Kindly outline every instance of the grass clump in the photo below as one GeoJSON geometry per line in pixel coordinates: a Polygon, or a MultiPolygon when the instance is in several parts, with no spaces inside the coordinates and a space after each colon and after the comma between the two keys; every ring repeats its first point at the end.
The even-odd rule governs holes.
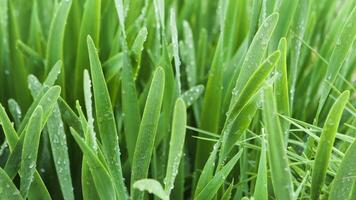
{"type": "Polygon", "coordinates": [[[248,199],[265,200],[328,199],[333,200],[356,199],[355,184],[356,90],[355,84],[356,64],[356,3],[352,0],[289,1],[285,0],[221,0],[217,1],[141,0],[0,0],[0,199],[9,200],[25,199],[36,200],[65,199],[105,200],[146,199],[248,199]]]}

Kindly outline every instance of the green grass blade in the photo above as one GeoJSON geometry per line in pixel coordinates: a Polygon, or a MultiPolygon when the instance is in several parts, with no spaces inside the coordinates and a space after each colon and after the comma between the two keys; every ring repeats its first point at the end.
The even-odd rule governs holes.
{"type": "Polygon", "coordinates": [[[254,199],[259,200],[268,200],[268,191],[267,184],[268,186],[267,171],[268,171],[267,166],[267,153],[266,143],[263,131],[262,132],[262,139],[261,141],[262,145],[262,149],[261,149],[259,162],[257,178],[255,186],[254,195],[254,199]]]}
{"type": "Polygon", "coordinates": [[[9,145],[11,151],[14,149],[18,140],[18,135],[15,130],[12,123],[7,115],[5,110],[3,106],[1,104],[0,106],[0,123],[3,129],[5,136],[6,139],[9,145]]]}
{"type": "Polygon", "coordinates": [[[231,199],[232,191],[234,184],[234,182],[232,181],[229,186],[226,190],[222,197],[221,196],[221,200],[229,200],[231,199]]]}
{"type": "Polygon", "coordinates": [[[15,126],[16,127],[18,128],[21,122],[22,114],[21,108],[20,107],[18,103],[13,99],[9,99],[8,102],[8,104],[9,110],[14,120],[15,126]]]}
{"type": "Polygon", "coordinates": [[[322,82],[320,92],[321,96],[320,96],[318,108],[317,113],[317,119],[321,111],[331,90],[331,86],[327,82],[334,83],[341,68],[356,37],[356,8],[355,6],[347,19],[337,40],[336,41],[336,45],[334,48],[329,61],[325,81],[322,82]]]}
{"type": "Polygon", "coordinates": [[[127,60],[123,62],[121,80],[122,78],[122,109],[124,117],[124,126],[126,137],[127,148],[129,156],[129,161],[131,164],[135,149],[139,127],[138,125],[141,121],[141,117],[139,107],[138,97],[131,65],[128,60],[129,58],[126,56],[124,56],[123,59],[127,60]]]}
{"type": "Polygon", "coordinates": [[[277,114],[277,107],[275,97],[273,93],[273,89],[271,85],[267,85],[264,91],[263,108],[263,117],[266,128],[268,141],[268,151],[269,163],[271,171],[272,182],[275,195],[278,200],[289,200],[293,199],[293,187],[291,175],[286,150],[285,151],[284,137],[281,126],[279,118],[277,114]]]}
{"type": "Polygon", "coordinates": [[[315,159],[312,173],[311,192],[311,199],[315,200],[319,198],[320,192],[325,180],[327,168],[328,168],[333,146],[335,139],[340,120],[346,104],[348,100],[350,95],[349,91],[345,91],[339,96],[330,110],[324,125],[323,130],[320,137],[320,140],[315,157],[315,159]]]}
{"type": "Polygon", "coordinates": [[[172,132],[171,136],[169,152],[165,182],[165,192],[169,195],[174,186],[175,179],[178,173],[180,163],[185,139],[186,127],[187,123],[186,108],[185,104],[183,100],[179,98],[176,102],[173,115],[172,132]]]}
{"type": "Polygon", "coordinates": [[[181,97],[184,101],[186,105],[186,107],[189,107],[197,101],[199,97],[203,94],[204,90],[204,86],[202,85],[198,85],[191,88],[187,91],[184,92],[181,96],[181,97]]]}
{"type": "Polygon", "coordinates": [[[15,200],[23,200],[19,190],[17,189],[15,185],[2,168],[0,168],[0,188],[1,198],[15,200]]]}
{"type": "MultiPolygon", "coordinates": [[[[131,182],[133,183],[138,180],[146,178],[148,173],[149,167],[154,145],[159,119],[163,97],[164,90],[165,86],[165,74],[162,68],[160,66],[154,73],[151,85],[147,99],[142,119],[140,126],[136,145],[137,147],[135,150],[133,158],[132,167],[131,182]]],[[[142,194],[136,191],[131,188],[131,192],[132,198],[137,199],[142,199],[142,194]]]]}
{"type": "Polygon", "coordinates": [[[86,160],[90,169],[96,188],[101,199],[114,200],[116,199],[116,194],[113,181],[113,177],[111,177],[109,173],[104,166],[100,161],[93,151],[85,142],[74,129],[71,128],[71,132],[75,140],[81,149],[87,160],[86,160]]]}
{"type": "Polygon", "coordinates": [[[139,190],[142,191],[148,191],[148,192],[153,194],[163,200],[169,200],[169,196],[166,193],[161,184],[157,181],[153,179],[143,179],[136,181],[133,185],[134,188],[139,190]]]}
{"type": "Polygon", "coordinates": [[[214,196],[218,191],[221,186],[224,182],[226,178],[229,174],[241,156],[243,151],[241,149],[224,167],[214,175],[214,176],[209,182],[196,197],[193,198],[196,200],[206,200],[213,199],[214,196]]]}
{"type": "Polygon", "coordinates": [[[102,69],[94,43],[89,35],[87,39],[88,46],[88,50],[90,62],[91,76],[93,82],[93,86],[95,105],[95,109],[97,118],[97,122],[99,130],[102,143],[103,152],[108,162],[109,171],[113,178],[116,190],[122,200],[127,198],[127,192],[124,184],[121,166],[120,155],[120,151],[118,141],[118,136],[113,112],[108,91],[102,69]]]}
{"type": "Polygon", "coordinates": [[[29,121],[29,124],[27,128],[22,150],[21,162],[21,166],[20,170],[21,178],[20,187],[21,195],[25,198],[27,198],[30,187],[33,180],[33,176],[36,169],[37,156],[38,152],[39,145],[41,132],[42,128],[41,127],[43,112],[42,108],[40,105],[34,112],[29,121]]]}
{"type": "MultiPolygon", "coordinates": [[[[280,59],[276,67],[276,74],[277,78],[275,82],[274,89],[274,90],[276,96],[276,100],[277,108],[278,113],[286,116],[290,116],[289,94],[288,84],[287,73],[287,43],[286,38],[282,38],[279,43],[278,48],[280,50],[281,54],[280,59]]],[[[282,130],[284,137],[285,144],[286,146],[288,141],[288,137],[289,123],[286,121],[282,121],[281,124],[282,130]]]]}
{"type": "Polygon", "coordinates": [[[88,120],[88,136],[86,139],[87,144],[90,146],[92,146],[94,151],[96,151],[98,147],[96,139],[96,134],[94,128],[94,120],[92,108],[92,101],[91,82],[89,72],[86,70],[84,70],[84,80],[83,84],[84,90],[84,97],[86,112],[88,120]]]}

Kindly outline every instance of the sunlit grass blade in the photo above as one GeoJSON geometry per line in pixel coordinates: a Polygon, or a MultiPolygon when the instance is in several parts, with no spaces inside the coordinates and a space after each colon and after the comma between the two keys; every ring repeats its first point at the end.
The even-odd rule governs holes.
{"type": "Polygon", "coordinates": [[[97,120],[100,136],[102,143],[102,149],[106,159],[107,159],[110,174],[112,175],[117,193],[121,199],[127,198],[127,193],[126,188],[124,184],[121,166],[120,155],[120,151],[118,141],[118,136],[113,112],[108,91],[103,73],[96,49],[95,48],[94,43],[90,36],[88,36],[87,40],[89,57],[90,61],[91,76],[93,84],[94,97],[95,103],[95,108],[97,120]]]}
{"type": "Polygon", "coordinates": [[[169,152],[166,175],[165,180],[165,192],[169,195],[174,186],[175,179],[178,173],[181,157],[183,153],[183,149],[185,138],[187,120],[186,111],[186,107],[184,101],[181,99],[177,99],[174,110],[172,128],[172,132],[171,136],[169,152]]]}
{"type": "Polygon", "coordinates": [[[338,98],[335,102],[330,110],[325,122],[322,133],[321,134],[320,139],[315,158],[312,174],[311,191],[311,199],[315,200],[319,199],[321,189],[324,184],[325,179],[331,156],[332,150],[333,145],[335,140],[337,130],[346,104],[348,100],[350,95],[349,91],[344,91],[338,98]]]}
{"type": "Polygon", "coordinates": [[[285,149],[284,138],[278,114],[275,96],[271,85],[266,85],[266,89],[264,90],[263,109],[263,116],[264,124],[266,128],[268,145],[268,154],[274,193],[275,193],[276,199],[281,200],[289,200],[293,199],[293,185],[291,176],[291,172],[289,166],[287,154],[285,149]]]}
{"type": "MultiPolygon", "coordinates": [[[[138,180],[142,179],[147,178],[149,168],[155,140],[159,119],[163,97],[164,90],[165,86],[165,74],[162,68],[158,67],[154,73],[151,85],[147,99],[142,119],[140,126],[137,140],[136,147],[133,158],[132,165],[131,182],[133,183],[138,180]]],[[[136,191],[131,188],[131,192],[132,198],[137,199],[141,199],[143,194],[136,191]]]]}
{"type": "Polygon", "coordinates": [[[104,166],[100,161],[91,148],[87,146],[84,141],[75,130],[71,128],[71,132],[75,140],[83,152],[87,159],[86,160],[88,164],[90,170],[93,177],[94,182],[99,195],[101,199],[114,200],[116,199],[116,194],[113,181],[113,177],[110,176],[110,174],[104,166]]]}
{"type": "Polygon", "coordinates": [[[23,198],[20,193],[20,192],[16,187],[16,186],[8,176],[5,171],[1,168],[0,169],[0,186],[1,198],[15,200],[23,200],[23,198]]]}
{"type": "Polygon", "coordinates": [[[34,112],[29,121],[29,125],[27,127],[24,139],[21,158],[21,166],[20,170],[21,178],[20,187],[21,195],[25,198],[27,198],[30,187],[33,180],[33,176],[36,169],[37,156],[38,152],[39,145],[41,132],[42,128],[41,125],[42,121],[43,111],[40,105],[34,112]]]}

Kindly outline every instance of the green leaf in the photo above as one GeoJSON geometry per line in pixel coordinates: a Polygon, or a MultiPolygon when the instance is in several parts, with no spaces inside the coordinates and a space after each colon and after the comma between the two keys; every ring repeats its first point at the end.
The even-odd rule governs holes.
{"type": "Polygon", "coordinates": [[[6,139],[9,145],[11,151],[13,151],[14,148],[18,140],[18,135],[15,130],[12,123],[7,115],[5,110],[3,106],[1,104],[0,107],[0,123],[3,129],[5,136],[6,139]]]}
{"type": "Polygon", "coordinates": [[[22,151],[20,173],[21,177],[20,186],[21,195],[25,198],[27,198],[30,187],[33,180],[33,176],[36,169],[37,156],[38,152],[39,145],[41,132],[42,128],[41,126],[43,113],[42,107],[38,106],[29,120],[29,124],[26,130],[22,151]]]}
{"type": "Polygon", "coordinates": [[[107,159],[110,174],[112,175],[117,193],[121,199],[126,199],[128,195],[124,184],[121,165],[120,156],[120,151],[118,141],[117,128],[116,130],[115,120],[109,95],[102,69],[97,52],[95,48],[94,43],[90,36],[88,36],[87,40],[89,57],[90,61],[91,77],[93,82],[93,86],[95,105],[95,109],[97,118],[97,122],[102,143],[102,148],[106,161],[107,159]]]}
{"type": "Polygon", "coordinates": [[[187,121],[186,107],[184,101],[180,98],[176,101],[173,115],[172,132],[171,136],[169,152],[165,182],[165,192],[169,195],[174,186],[175,179],[178,173],[180,163],[184,145],[186,129],[187,121]]]}
{"type": "Polygon", "coordinates": [[[81,149],[86,158],[87,163],[91,172],[96,188],[100,197],[100,199],[115,200],[116,198],[116,194],[114,186],[113,179],[115,177],[111,177],[110,174],[103,165],[93,151],[85,142],[74,129],[71,128],[71,132],[75,140],[81,149]]]}
{"type": "Polygon", "coordinates": [[[186,107],[189,107],[197,101],[200,96],[201,96],[204,91],[204,86],[202,85],[198,85],[191,88],[187,91],[184,92],[181,96],[181,97],[184,101],[186,105],[186,107]]]}
{"type": "MultiPolygon", "coordinates": [[[[134,153],[132,165],[131,182],[133,183],[138,180],[143,179],[147,177],[154,145],[159,119],[162,104],[165,85],[165,74],[162,68],[158,67],[155,72],[153,76],[144,111],[142,119],[139,130],[138,136],[134,153]]],[[[142,194],[136,191],[131,188],[131,192],[132,198],[137,199],[142,199],[142,194]]]]}
{"type": "Polygon", "coordinates": [[[349,91],[345,91],[339,96],[331,108],[327,117],[321,134],[319,143],[316,154],[312,173],[311,192],[311,199],[315,200],[319,199],[321,189],[324,183],[332,152],[332,148],[334,143],[337,131],[345,106],[348,100],[350,95],[349,91]]]}
{"type": "Polygon", "coordinates": [[[260,155],[257,178],[255,186],[254,195],[254,199],[259,200],[268,200],[268,191],[267,184],[268,186],[267,177],[267,170],[268,172],[267,165],[267,158],[266,151],[267,153],[266,143],[264,135],[264,133],[262,130],[262,139],[261,137],[262,148],[260,154],[260,155]]]}
{"type": "Polygon", "coordinates": [[[15,200],[23,200],[19,190],[17,189],[15,185],[12,181],[8,176],[4,170],[0,167],[0,188],[1,198],[15,200]]]}
{"type": "Polygon", "coordinates": [[[214,195],[216,194],[221,186],[224,182],[226,178],[229,174],[233,168],[236,164],[239,159],[240,158],[243,151],[241,149],[225,166],[221,168],[221,170],[217,172],[214,176],[209,182],[202,190],[199,194],[194,197],[195,200],[206,200],[213,199],[214,195]]]}
{"type": "Polygon", "coordinates": [[[267,134],[269,163],[271,171],[272,182],[275,195],[278,200],[289,200],[293,199],[293,185],[286,150],[285,151],[284,136],[282,130],[281,125],[278,114],[275,96],[273,89],[271,85],[267,85],[264,91],[263,108],[263,118],[266,129],[267,134]]]}
{"type": "Polygon", "coordinates": [[[139,190],[142,191],[148,191],[148,192],[153,194],[163,200],[169,200],[169,197],[164,190],[159,182],[153,179],[142,179],[137,181],[133,184],[133,186],[134,188],[139,190]]]}

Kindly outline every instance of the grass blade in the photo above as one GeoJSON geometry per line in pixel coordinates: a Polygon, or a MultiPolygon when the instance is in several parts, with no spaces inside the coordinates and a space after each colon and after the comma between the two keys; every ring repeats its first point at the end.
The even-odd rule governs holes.
{"type": "Polygon", "coordinates": [[[41,131],[42,130],[41,125],[42,121],[43,111],[40,105],[34,112],[29,121],[29,124],[27,128],[22,150],[21,162],[21,166],[20,170],[21,178],[20,187],[21,195],[25,198],[27,198],[30,187],[33,180],[33,176],[36,169],[37,156],[40,139],[41,131]]]}
{"type": "Polygon", "coordinates": [[[279,118],[277,114],[277,107],[275,97],[273,93],[273,89],[271,85],[267,85],[264,91],[263,110],[263,117],[266,128],[268,141],[268,151],[269,163],[271,170],[272,182],[275,195],[277,200],[293,200],[293,187],[291,175],[286,151],[285,149],[284,138],[279,118]]]}
{"type": "MultiPolygon", "coordinates": [[[[159,119],[163,97],[164,90],[165,84],[165,74],[162,68],[160,66],[154,73],[151,85],[147,99],[142,119],[140,126],[136,145],[137,147],[135,150],[133,158],[132,167],[131,182],[133,183],[138,180],[146,178],[148,173],[149,167],[154,145],[159,119]]],[[[136,191],[131,188],[131,194],[133,199],[142,199],[142,194],[136,191]]]]}
{"type": "Polygon", "coordinates": [[[320,192],[325,180],[327,170],[332,152],[332,148],[334,143],[337,131],[345,106],[348,100],[350,95],[349,91],[344,91],[338,98],[330,110],[324,125],[320,138],[320,140],[315,157],[314,165],[312,173],[311,192],[311,199],[315,200],[319,199],[320,192]]]}
{"type": "Polygon", "coordinates": [[[178,173],[180,163],[185,139],[186,127],[187,123],[186,108],[185,104],[183,100],[179,98],[176,102],[173,117],[172,132],[171,136],[169,152],[167,168],[165,180],[165,192],[169,195],[174,186],[175,179],[178,173]]]}
{"type": "Polygon", "coordinates": [[[0,188],[1,198],[15,200],[23,200],[19,190],[17,189],[15,185],[2,168],[0,168],[0,188]]]}
{"type": "Polygon", "coordinates": [[[262,139],[261,141],[262,145],[262,149],[261,149],[259,162],[257,178],[255,186],[254,195],[254,199],[259,200],[268,200],[268,191],[267,184],[268,186],[267,173],[267,157],[266,153],[267,151],[265,139],[264,135],[264,131],[262,131],[262,139]]]}
{"type": "Polygon", "coordinates": [[[127,199],[127,192],[124,184],[121,166],[120,155],[120,151],[118,142],[118,138],[116,126],[109,95],[102,69],[93,41],[89,35],[87,39],[88,46],[88,50],[90,62],[91,76],[93,83],[93,87],[96,113],[98,126],[101,138],[102,144],[103,152],[108,163],[109,171],[113,178],[116,190],[121,199],[127,199]]]}

